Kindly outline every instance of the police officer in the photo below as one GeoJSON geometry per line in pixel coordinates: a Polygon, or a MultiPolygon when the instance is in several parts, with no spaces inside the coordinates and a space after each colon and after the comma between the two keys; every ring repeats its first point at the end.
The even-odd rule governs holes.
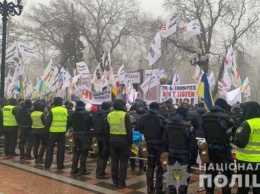
{"type": "Polygon", "coordinates": [[[25,101],[20,102],[20,107],[21,107],[17,112],[17,121],[19,125],[19,129],[20,131],[19,136],[20,134],[19,140],[20,138],[19,145],[20,155],[20,159],[24,159],[29,160],[34,158],[31,157],[31,153],[33,142],[33,138],[31,134],[31,122],[30,117],[32,104],[31,100],[28,99],[25,101]],[[26,153],[24,149],[25,147],[25,143],[27,142],[26,153]]]}
{"type": "Polygon", "coordinates": [[[53,103],[54,108],[52,108],[47,116],[46,127],[47,128],[49,132],[48,137],[48,142],[45,161],[45,169],[49,169],[52,163],[53,159],[53,155],[55,143],[57,143],[57,149],[58,147],[57,154],[57,168],[59,169],[63,169],[64,167],[65,144],[65,134],[67,127],[68,116],[68,112],[67,109],[62,106],[62,98],[60,97],[55,97],[53,103]]]}
{"type": "Polygon", "coordinates": [[[87,171],[86,167],[86,163],[89,150],[90,146],[92,142],[92,135],[90,134],[90,130],[93,126],[92,124],[92,120],[93,118],[91,114],[85,110],[85,103],[82,101],[77,101],[75,111],[70,115],[69,120],[69,126],[72,126],[73,130],[74,140],[75,144],[72,161],[71,174],[76,174],[79,176],[85,175],[89,175],[91,171],[87,171]],[[78,169],[78,163],[80,160],[80,165],[78,169]]]}
{"type": "Polygon", "coordinates": [[[4,106],[3,111],[3,128],[5,136],[4,150],[5,156],[16,156],[20,154],[15,153],[15,149],[17,144],[18,128],[18,124],[16,118],[17,113],[18,109],[16,106],[17,106],[17,100],[13,98],[10,98],[8,102],[8,105],[4,106]]]}
{"type": "Polygon", "coordinates": [[[33,137],[33,152],[35,160],[35,163],[42,163],[44,162],[43,157],[47,146],[48,136],[48,132],[45,127],[46,118],[46,114],[44,112],[44,108],[45,108],[44,104],[40,101],[39,100],[34,103],[34,110],[31,114],[30,117],[32,125],[31,126],[31,133],[33,137]],[[39,147],[41,143],[41,148],[39,152],[39,147]]]}
{"type": "Polygon", "coordinates": [[[159,104],[156,102],[152,102],[149,107],[150,108],[148,113],[144,114],[140,119],[140,132],[143,134],[146,141],[149,154],[148,161],[148,167],[146,171],[147,181],[147,193],[163,193],[162,186],[163,188],[163,174],[164,172],[161,165],[160,158],[161,155],[165,148],[164,141],[163,143],[164,123],[165,125],[164,120],[165,120],[164,116],[160,115],[159,112],[159,104]],[[156,168],[156,179],[155,188],[153,182],[155,166],[156,168]]]}
{"type": "MultiPolygon", "coordinates": [[[[179,107],[176,112],[176,116],[174,116],[170,118],[170,122],[166,125],[165,134],[165,138],[167,142],[167,146],[169,154],[169,165],[173,165],[177,162],[181,165],[187,165],[187,169],[185,169],[187,173],[191,173],[191,163],[192,157],[191,159],[192,154],[191,153],[194,149],[194,147],[197,147],[196,140],[193,134],[193,127],[188,122],[183,119],[187,117],[187,109],[182,107],[179,107]]],[[[186,194],[188,191],[188,186],[186,185],[180,185],[179,188],[174,187],[176,186],[171,185],[169,187],[170,194],[175,194],[179,193],[182,194],[186,194]]],[[[187,179],[187,183],[188,185],[189,178],[187,179]]]]}
{"type": "Polygon", "coordinates": [[[110,110],[113,105],[112,102],[103,102],[100,109],[98,111],[93,120],[94,130],[95,136],[97,137],[99,150],[97,163],[96,176],[97,179],[107,179],[110,177],[106,175],[105,171],[108,159],[109,159],[109,131],[107,123],[107,116],[110,110]]]}
{"type": "MultiPolygon", "coordinates": [[[[145,107],[143,103],[141,102],[135,102],[130,109],[129,113],[134,119],[132,120],[135,120],[134,126],[134,130],[133,134],[141,135],[140,132],[140,120],[141,116],[145,114],[145,107]]],[[[144,170],[144,162],[143,160],[139,160],[139,172],[143,172],[144,170]]],[[[131,167],[131,171],[134,172],[135,170],[135,159],[131,158],[130,161],[131,167]]],[[[140,158],[144,157],[142,156],[140,150],[139,149],[139,158],[140,158]]]]}
{"type": "MultiPolygon", "coordinates": [[[[253,180],[253,182],[260,183],[260,168],[259,164],[260,158],[260,105],[256,102],[248,102],[242,107],[243,113],[243,119],[244,121],[238,129],[237,127],[234,139],[234,143],[236,147],[235,150],[238,170],[237,174],[242,176],[242,185],[238,185],[238,189],[237,194],[247,194],[250,187],[245,185],[246,181],[250,181],[251,185],[253,180]],[[253,179],[256,178],[256,180],[253,179]]],[[[253,193],[260,193],[260,188],[252,185],[253,193]]]]}
{"type": "Polygon", "coordinates": [[[130,156],[131,152],[132,138],[132,130],[133,126],[130,117],[126,112],[126,106],[125,108],[126,103],[120,99],[114,100],[114,111],[108,114],[107,119],[109,125],[110,141],[111,164],[111,170],[113,183],[114,187],[122,188],[126,187],[126,182],[125,184],[126,177],[128,160],[130,156]]]}
{"type": "MultiPolygon", "coordinates": [[[[206,187],[207,194],[213,194],[215,185],[214,180],[217,175],[219,171],[216,165],[225,166],[222,170],[222,174],[227,177],[228,183],[232,182],[231,181],[232,173],[232,169],[228,167],[233,165],[234,162],[231,153],[231,148],[228,137],[226,135],[228,129],[234,126],[234,123],[230,116],[225,113],[227,109],[228,105],[226,101],[222,98],[218,98],[215,102],[215,106],[211,107],[209,112],[202,116],[202,126],[204,130],[206,142],[208,143],[209,151],[209,158],[212,163],[206,164],[206,174],[211,175],[212,181],[211,186],[208,185],[206,179],[205,189],[206,187]]],[[[231,194],[231,188],[228,184],[222,188],[223,194],[231,194]]]]}

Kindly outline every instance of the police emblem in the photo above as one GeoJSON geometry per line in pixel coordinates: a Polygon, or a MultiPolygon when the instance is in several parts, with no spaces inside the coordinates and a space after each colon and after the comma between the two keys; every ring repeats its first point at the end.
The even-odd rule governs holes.
{"type": "Polygon", "coordinates": [[[242,127],[238,127],[236,131],[236,133],[242,133],[240,132],[244,129],[242,127]]]}

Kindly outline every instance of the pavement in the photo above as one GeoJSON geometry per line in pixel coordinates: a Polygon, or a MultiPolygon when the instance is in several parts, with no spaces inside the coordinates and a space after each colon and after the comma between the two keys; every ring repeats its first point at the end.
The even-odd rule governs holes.
{"type": "MultiPolygon", "coordinates": [[[[49,170],[44,170],[44,164],[37,164],[32,160],[20,160],[19,156],[15,157],[8,157],[4,156],[2,147],[0,149],[0,194],[52,194],[80,193],[113,194],[121,193],[134,194],[142,194],[146,193],[146,177],[144,172],[139,173],[139,171],[133,172],[128,168],[126,183],[127,187],[123,189],[118,189],[114,188],[111,179],[103,180],[99,180],[95,178],[96,162],[96,157],[89,157],[87,161],[87,167],[90,172],[90,175],[82,176],[70,175],[70,171],[72,154],[68,151],[66,151],[65,158],[65,168],[59,171],[56,167],[55,155],[53,163],[49,170]]],[[[202,192],[198,192],[199,188],[199,177],[200,171],[196,170],[191,173],[188,193],[193,194],[198,193],[203,194],[207,193],[201,188],[202,192]]],[[[106,172],[109,176],[111,173],[110,166],[107,166],[106,172]]],[[[216,188],[214,193],[218,194],[222,193],[220,189],[216,188]]],[[[236,193],[236,187],[234,187],[231,193],[236,193]]],[[[166,177],[164,180],[164,186],[166,189],[166,177]]],[[[136,168],[138,171],[138,162],[136,162],[137,166],[136,168]]]]}

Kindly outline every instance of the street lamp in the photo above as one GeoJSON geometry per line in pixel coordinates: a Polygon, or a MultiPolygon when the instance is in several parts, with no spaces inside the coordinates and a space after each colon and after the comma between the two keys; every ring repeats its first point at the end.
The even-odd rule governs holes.
{"type": "Polygon", "coordinates": [[[0,97],[3,98],[4,98],[4,94],[5,76],[5,68],[6,42],[6,29],[8,17],[10,14],[10,16],[21,15],[23,8],[22,0],[17,0],[17,4],[16,4],[12,2],[8,3],[7,0],[4,0],[2,4],[2,2],[0,2],[0,13],[2,16],[3,23],[2,40],[2,51],[1,70],[1,82],[0,97]]]}
{"type": "Polygon", "coordinates": [[[198,66],[202,68],[203,71],[207,73],[208,69],[209,59],[210,58],[210,54],[208,54],[202,55],[202,51],[199,47],[195,55],[190,58],[190,64],[194,66],[198,65],[198,66]]]}

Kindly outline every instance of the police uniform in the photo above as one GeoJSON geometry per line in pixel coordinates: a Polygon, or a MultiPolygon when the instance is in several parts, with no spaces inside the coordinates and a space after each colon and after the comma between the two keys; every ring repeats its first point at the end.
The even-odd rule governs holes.
{"type": "MultiPolygon", "coordinates": [[[[241,194],[248,193],[249,189],[245,184],[245,180],[250,180],[250,184],[252,184],[252,181],[260,183],[260,164],[259,166],[260,158],[260,105],[256,102],[247,102],[243,108],[243,113],[245,121],[241,125],[236,131],[234,138],[234,143],[236,147],[235,150],[237,162],[237,174],[242,176],[242,185],[238,185],[238,189],[237,194],[241,194]],[[252,180],[255,175],[256,181],[252,180]]],[[[253,193],[260,193],[260,188],[252,185],[253,193]]]]}
{"type": "Polygon", "coordinates": [[[90,173],[86,168],[86,164],[87,158],[89,151],[89,149],[92,143],[92,136],[90,132],[90,130],[92,127],[92,119],[93,119],[91,114],[85,110],[85,103],[82,101],[77,101],[76,104],[76,108],[74,112],[70,114],[69,121],[69,126],[72,126],[73,130],[74,139],[75,145],[73,152],[71,174],[77,174],[78,176],[91,174],[90,173]],[[80,164],[78,168],[78,163],[80,160],[80,164]]]}
{"type": "Polygon", "coordinates": [[[16,156],[15,149],[17,144],[18,128],[18,124],[15,116],[16,116],[18,108],[15,106],[17,103],[16,99],[11,98],[10,100],[9,98],[9,105],[3,107],[3,126],[5,137],[4,148],[4,152],[6,156],[16,156]]]}
{"type": "Polygon", "coordinates": [[[108,159],[109,159],[109,131],[107,123],[107,117],[109,110],[112,106],[112,103],[108,102],[103,102],[101,106],[101,110],[100,108],[97,113],[94,117],[93,122],[95,136],[97,137],[98,142],[98,146],[99,150],[97,162],[96,177],[98,179],[105,179],[110,178],[106,175],[105,171],[108,159]]]}
{"type": "Polygon", "coordinates": [[[32,159],[31,154],[31,152],[33,144],[33,138],[31,134],[31,119],[30,121],[31,108],[32,104],[30,100],[26,100],[25,103],[23,100],[20,104],[22,103],[21,107],[17,112],[17,121],[19,125],[20,135],[19,139],[20,139],[19,143],[20,157],[22,159],[32,159]],[[27,142],[26,151],[24,150],[26,141],[27,142]]]}
{"type": "MultiPolygon", "coordinates": [[[[206,164],[206,174],[211,175],[212,179],[211,186],[207,185],[208,180],[205,180],[205,187],[208,194],[214,193],[215,183],[214,185],[214,180],[217,175],[219,171],[216,165],[225,166],[222,171],[222,175],[227,177],[228,183],[232,182],[231,181],[232,175],[234,170],[228,167],[234,165],[234,161],[231,154],[231,147],[229,143],[229,140],[226,134],[229,128],[233,127],[234,125],[231,118],[225,113],[228,104],[224,99],[220,98],[215,101],[215,106],[211,107],[209,112],[202,116],[202,127],[204,130],[205,138],[209,148],[209,158],[212,163],[206,164]]],[[[231,194],[231,188],[228,184],[222,188],[223,194],[231,194]]]]}
{"type": "Polygon", "coordinates": [[[111,170],[113,183],[114,187],[123,188],[126,186],[126,177],[128,160],[130,156],[131,152],[132,138],[133,137],[132,132],[133,127],[131,122],[130,117],[125,111],[125,107],[126,103],[122,100],[118,99],[114,101],[114,111],[108,114],[107,119],[109,125],[110,141],[111,164],[111,170]]]}
{"type": "Polygon", "coordinates": [[[38,101],[34,103],[34,110],[30,116],[32,124],[31,128],[32,130],[31,131],[33,138],[33,152],[36,164],[37,163],[43,163],[43,157],[47,146],[48,136],[47,138],[48,132],[45,127],[46,117],[45,113],[44,112],[44,105],[42,102],[38,101]],[[41,147],[39,152],[39,147],[41,143],[41,147]]]}
{"type": "Polygon", "coordinates": [[[46,126],[46,127],[49,131],[48,138],[48,142],[45,161],[45,169],[49,169],[52,163],[53,159],[53,155],[55,143],[57,143],[57,168],[59,169],[63,169],[64,167],[65,144],[65,134],[67,127],[68,116],[68,112],[66,108],[62,107],[62,98],[60,97],[55,97],[54,100],[54,106],[50,111],[47,117],[46,126]]]}
{"type": "Polygon", "coordinates": [[[155,193],[162,193],[163,183],[163,173],[164,173],[163,169],[161,165],[160,158],[161,154],[165,151],[165,146],[163,141],[164,125],[164,120],[165,120],[164,116],[160,115],[159,112],[159,104],[156,102],[154,102],[150,104],[150,109],[148,113],[144,115],[140,118],[140,132],[145,135],[144,136],[145,139],[147,143],[147,148],[149,153],[148,162],[148,166],[146,171],[147,181],[147,187],[148,185],[147,192],[152,194],[154,190],[155,193]],[[155,188],[153,181],[155,168],[156,166],[156,179],[155,188]]]}
{"type": "MultiPolygon", "coordinates": [[[[165,138],[167,142],[167,146],[169,154],[169,165],[174,165],[177,161],[181,166],[186,165],[187,165],[187,169],[184,170],[187,172],[181,172],[181,174],[188,173],[192,172],[191,171],[191,166],[192,152],[194,149],[194,147],[197,147],[196,140],[193,134],[193,127],[187,122],[183,119],[187,116],[187,111],[184,107],[179,107],[177,110],[177,115],[170,118],[170,122],[166,125],[165,136],[165,138]]],[[[171,194],[175,194],[179,193],[182,194],[186,194],[188,191],[188,186],[189,178],[187,178],[187,184],[185,185],[180,185],[178,189],[173,185],[169,185],[169,193],[171,194]]]]}

